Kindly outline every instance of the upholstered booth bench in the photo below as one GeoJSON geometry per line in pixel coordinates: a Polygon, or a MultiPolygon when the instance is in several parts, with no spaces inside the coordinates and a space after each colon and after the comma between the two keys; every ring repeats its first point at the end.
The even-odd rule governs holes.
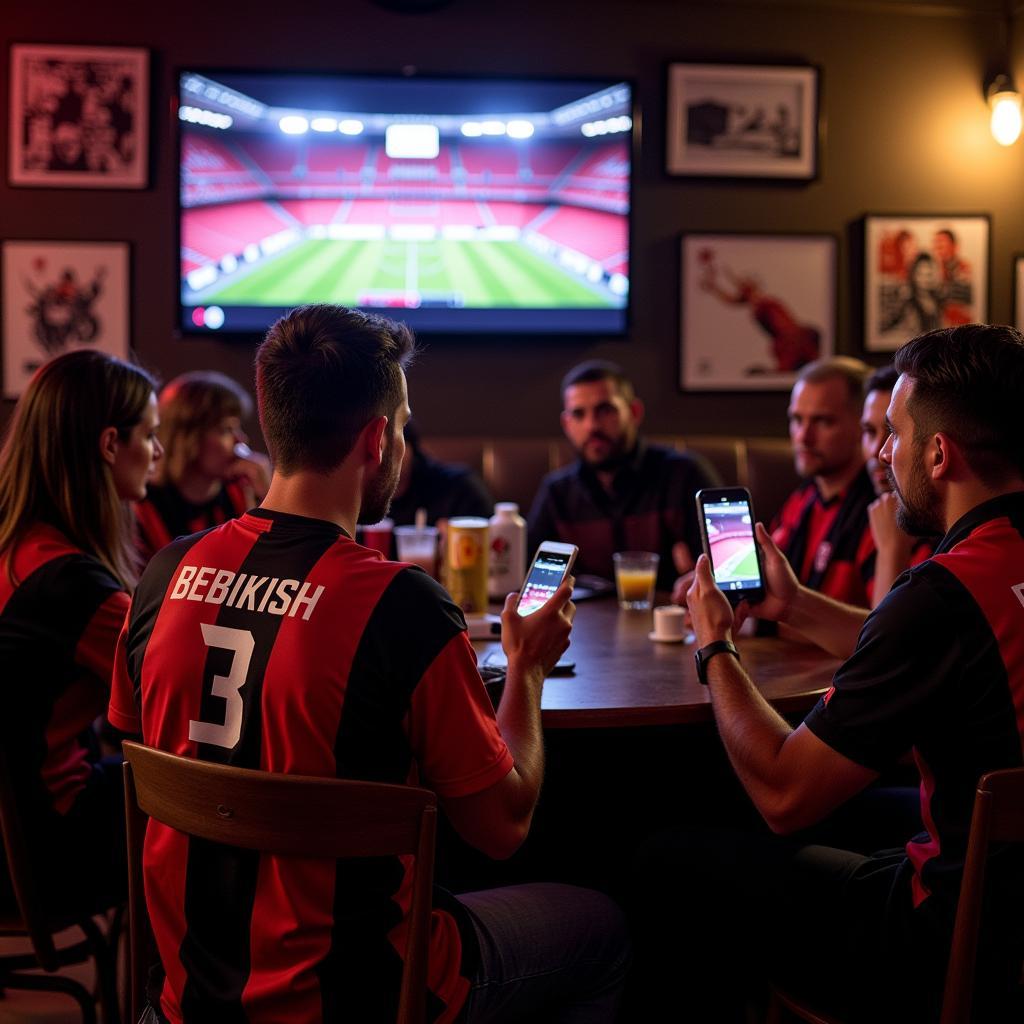
{"type": "MultiPolygon", "coordinates": [[[[545,474],[573,460],[573,452],[563,438],[489,438],[433,437],[424,439],[423,448],[429,454],[444,461],[466,464],[481,476],[496,501],[516,501],[525,515],[545,474]]],[[[756,515],[767,523],[777,512],[785,498],[798,482],[793,466],[790,441],[784,438],[749,438],[693,435],[688,437],[650,437],[651,441],[699,454],[716,469],[724,485],[741,485],[750,489],[756,515]]]]}

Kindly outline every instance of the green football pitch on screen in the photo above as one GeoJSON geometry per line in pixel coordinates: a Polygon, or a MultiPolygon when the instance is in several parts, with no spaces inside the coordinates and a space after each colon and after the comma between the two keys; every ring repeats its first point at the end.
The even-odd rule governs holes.
{"type": "Polygon", "coordinates": [[[362,302],[365,297],[415,293],[425,302],[459,296],[463,306],[549,308],[614,307],[619,303],[584,284],[517,242],[461,240],[410,241],[380,240],[363,241],[310,239],[279,255],[261,261],[224,288],[203,295],[204,304],[288,306],[310,302],[332,302],[346,305],[373,304],[362,302]]]}

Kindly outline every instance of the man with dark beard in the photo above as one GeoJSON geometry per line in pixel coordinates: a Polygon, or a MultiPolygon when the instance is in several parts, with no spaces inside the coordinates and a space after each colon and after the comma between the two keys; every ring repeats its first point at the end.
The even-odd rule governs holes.
{"type": "Polygon", "coordinates": [[[701,545],[693,497],[698,490],[719,484],[714,471],[697,457],[645,442],[638,436],[645,409],[621,367],[606,361],[589,361],[572,368],[563,379],[561,425],[579,460],[545,477],[529,514],[529,537],[531,550],[547,538],[575,544],[580,548],[575,571],[613,579],[613,552],[631,550],[659,553],[658,589],[670,590],[677,574],[690,571],[701,545]]]}
{"type": "MultiPolygon", "coordinates": [[[[385,514],[396,486],[404,448],[403,427],[410,415],[404,369],[413,355],[412,333],[403,325],[337,305],[297,308],[272,326],[256,357],[260,423],[276,468],[262,505],[214,529],[175,541],[152,559],[138,587],[119,649],[109,718],[159,749],[237,767],[430,787],[463,840],[493,857],[509,857],[529,831],[543,774],[540,702],[544,677],[568,645],[573,613],[569,580],[528,620],[506,600],[502,636],[509,667],[496,716],[482,684],[462,614],[444,590],[418,567],[390,561],[353,541],[356,522],[375,522],[385,514]]],[[[165,977],[159,996],[160,1020],[244,1020],[256,1024],[395,1020],[411,891],[410,859],[394,857],[328,862],[253,853],[196,840],[150,822],[144,870],[151,919],[165,977]]],[[[529,885],[433,899],[425,1020],[519,1020],[529,1015],[612,1023],[625,970],[627,945],[619,911],[600,894],[563,885],[529,885]]]]}
{"type": "MultiPolygon", "coordinates": [[[[670,946],[672,989],[685,992],[695,1019],[736,1020],[742,979],[754,978],[765,961],[789,986],[811,992],[818,1006],[846,1022],[937,1021],[977,782],[981,773],[1024,765],[1024,424],[1018,410],[1024,387],[1024,336],[1012,328],[973,324],[930,332],[911,341],[895,355],[899,375],[886,415],[891,432],[879,456],[894,480],[900,528],[916,535],[944,534],[933,557],[903,574],[874,613],[843,605],[802,585],[762,524],[756,528],[764,556],[767,597],[751,613],[790,624],[845,660],[828,692],[795,730],[772,709],[747,674],[732,642],[738,621],[701,555],[688,596],[703,680],[708,686],[719,734],[741,783],[773,832],[789,835],[823,820],[909,752],[920,768],[923,831],[901,849],[866,855],[780,838],[689,833],[662,838],[644,869],[659,920],[673,922],[670,946]],[[679,879],[675,897],[658,883],[679,879]]],[[[1021,1020],[1019,975],[1024,946],[1024,863],[1011,849],[997,850],[989,859],[972,1020],[1021,1020]]]]}

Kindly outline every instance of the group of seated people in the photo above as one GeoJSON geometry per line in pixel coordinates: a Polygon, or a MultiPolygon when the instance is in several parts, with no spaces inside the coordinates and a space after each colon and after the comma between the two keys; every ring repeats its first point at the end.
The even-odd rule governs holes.
{"type": "MultiPolygon", "coordinates": [[[[529,516],[531,545],[550,538],[580,545],[577,571],[610,577],[614,550],[659,551],[659,587],[688,607],[720,737],[735,774],[771,832],[656,821],[638,842],[629,891],[610,894],[546,881],[436,896],[429,942],[427,1021],[740,1021],[762,998],[767,971],[788,970],[845,1021],[937,1020],[975,786],[983,771],[1024,765],[1024,438],[1015,405],[1024,385],[1024,336],[1009,327],[970,325],[930,332],[905,345],[885,372],[844,357],[818,361],[799,373],[788,408],[795,466],[804,481],[758,538],[765,570],[765,600],[734,609],[715,585],[695,521],[694,492],[720,482],[704,461],[642,440],[643,405],[621,367],[597,361],[574,367],[562,382],[562,426],[578,460],[545,478],[529,516]],[[844,660],[829,691],[796,729],[769,706],[745,671],[734,639],[745,618],[795,633],[844,660]],[[919,826],[886,837],[888,849],[827,846],[813,829],[912,756],[920,775],[919,826]]],[[[490,497],[470,473],[429,460],[411,429],[406,373],[416,343],[405,325],[336,305],[296,308],[271,327],[255,357],[259,420],[271,460],[250,451],[241,428],[252,399],[220,373],[185,373],[162,388],[142,369],[88,349],[60,356],[38,370],[16,408],[0,455],[0,650],[7,703],[1,741],[34,858],[55,909],[97,913],[125,898],[125,846],[118,738],[128,735],[175,754],[238,767],[430,787],[460,839],[493,858],[509,858],[528,835],[545,772],[540,700],[545,677],[569,645],[575,609],[571,578],[531,617],[517,616],[511,594],[501,616],[507,680],[496,708],[485,693],[460,609],[428,574],[357,544],[356,526],[427,507],[431,520],[489,511],[490,497]]],[[[144,863],[148,906],[161,972],[150,993],[147,1021],[383,1021],[395,1019],[412,867],[399,857],[325,863],[248,852],[195,840],[151,822],[144,863]]],[[[975,994],[979,1021],[1014,1019],[1024,947],[1024,861],[1009,849],[994,856],[975,994]]],[[[0,870],[0,906],[13,898],[0,870]]]]}

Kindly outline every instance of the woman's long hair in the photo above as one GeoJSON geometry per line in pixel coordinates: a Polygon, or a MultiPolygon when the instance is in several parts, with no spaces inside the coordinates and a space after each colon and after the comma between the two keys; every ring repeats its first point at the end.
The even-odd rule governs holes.
{"type": "Polygon", "coordinates": [[[13,581],[13,556],[18,543],[35,523],[42,521],[55,527],[79,548],[100,560],[127,589],[137,580],[137,561],[132,543],[131,515],[127,502],[118,496],[110,467],[100,454],[100,434],[113,426],[124,441],[141,420],[155,385],[146,371],[95,350],[77,350],[52,360],[37,371],[16,407],[0,455],[0,558],[13,581]]]}
{"type": "Polygon", "coordinates": [[[193,371],[181,375],[168,382],[161,391],[159,400],[161,421],[158,433],[165,454],[157,467],[155,481],[160,484],[170,483],[175,484],[182,479],[192,462],[198,457],[204,433],[217,426],[227,417],[248,417],[252,411],[252,399],[233,379],[215,371],[193,371]]]}

